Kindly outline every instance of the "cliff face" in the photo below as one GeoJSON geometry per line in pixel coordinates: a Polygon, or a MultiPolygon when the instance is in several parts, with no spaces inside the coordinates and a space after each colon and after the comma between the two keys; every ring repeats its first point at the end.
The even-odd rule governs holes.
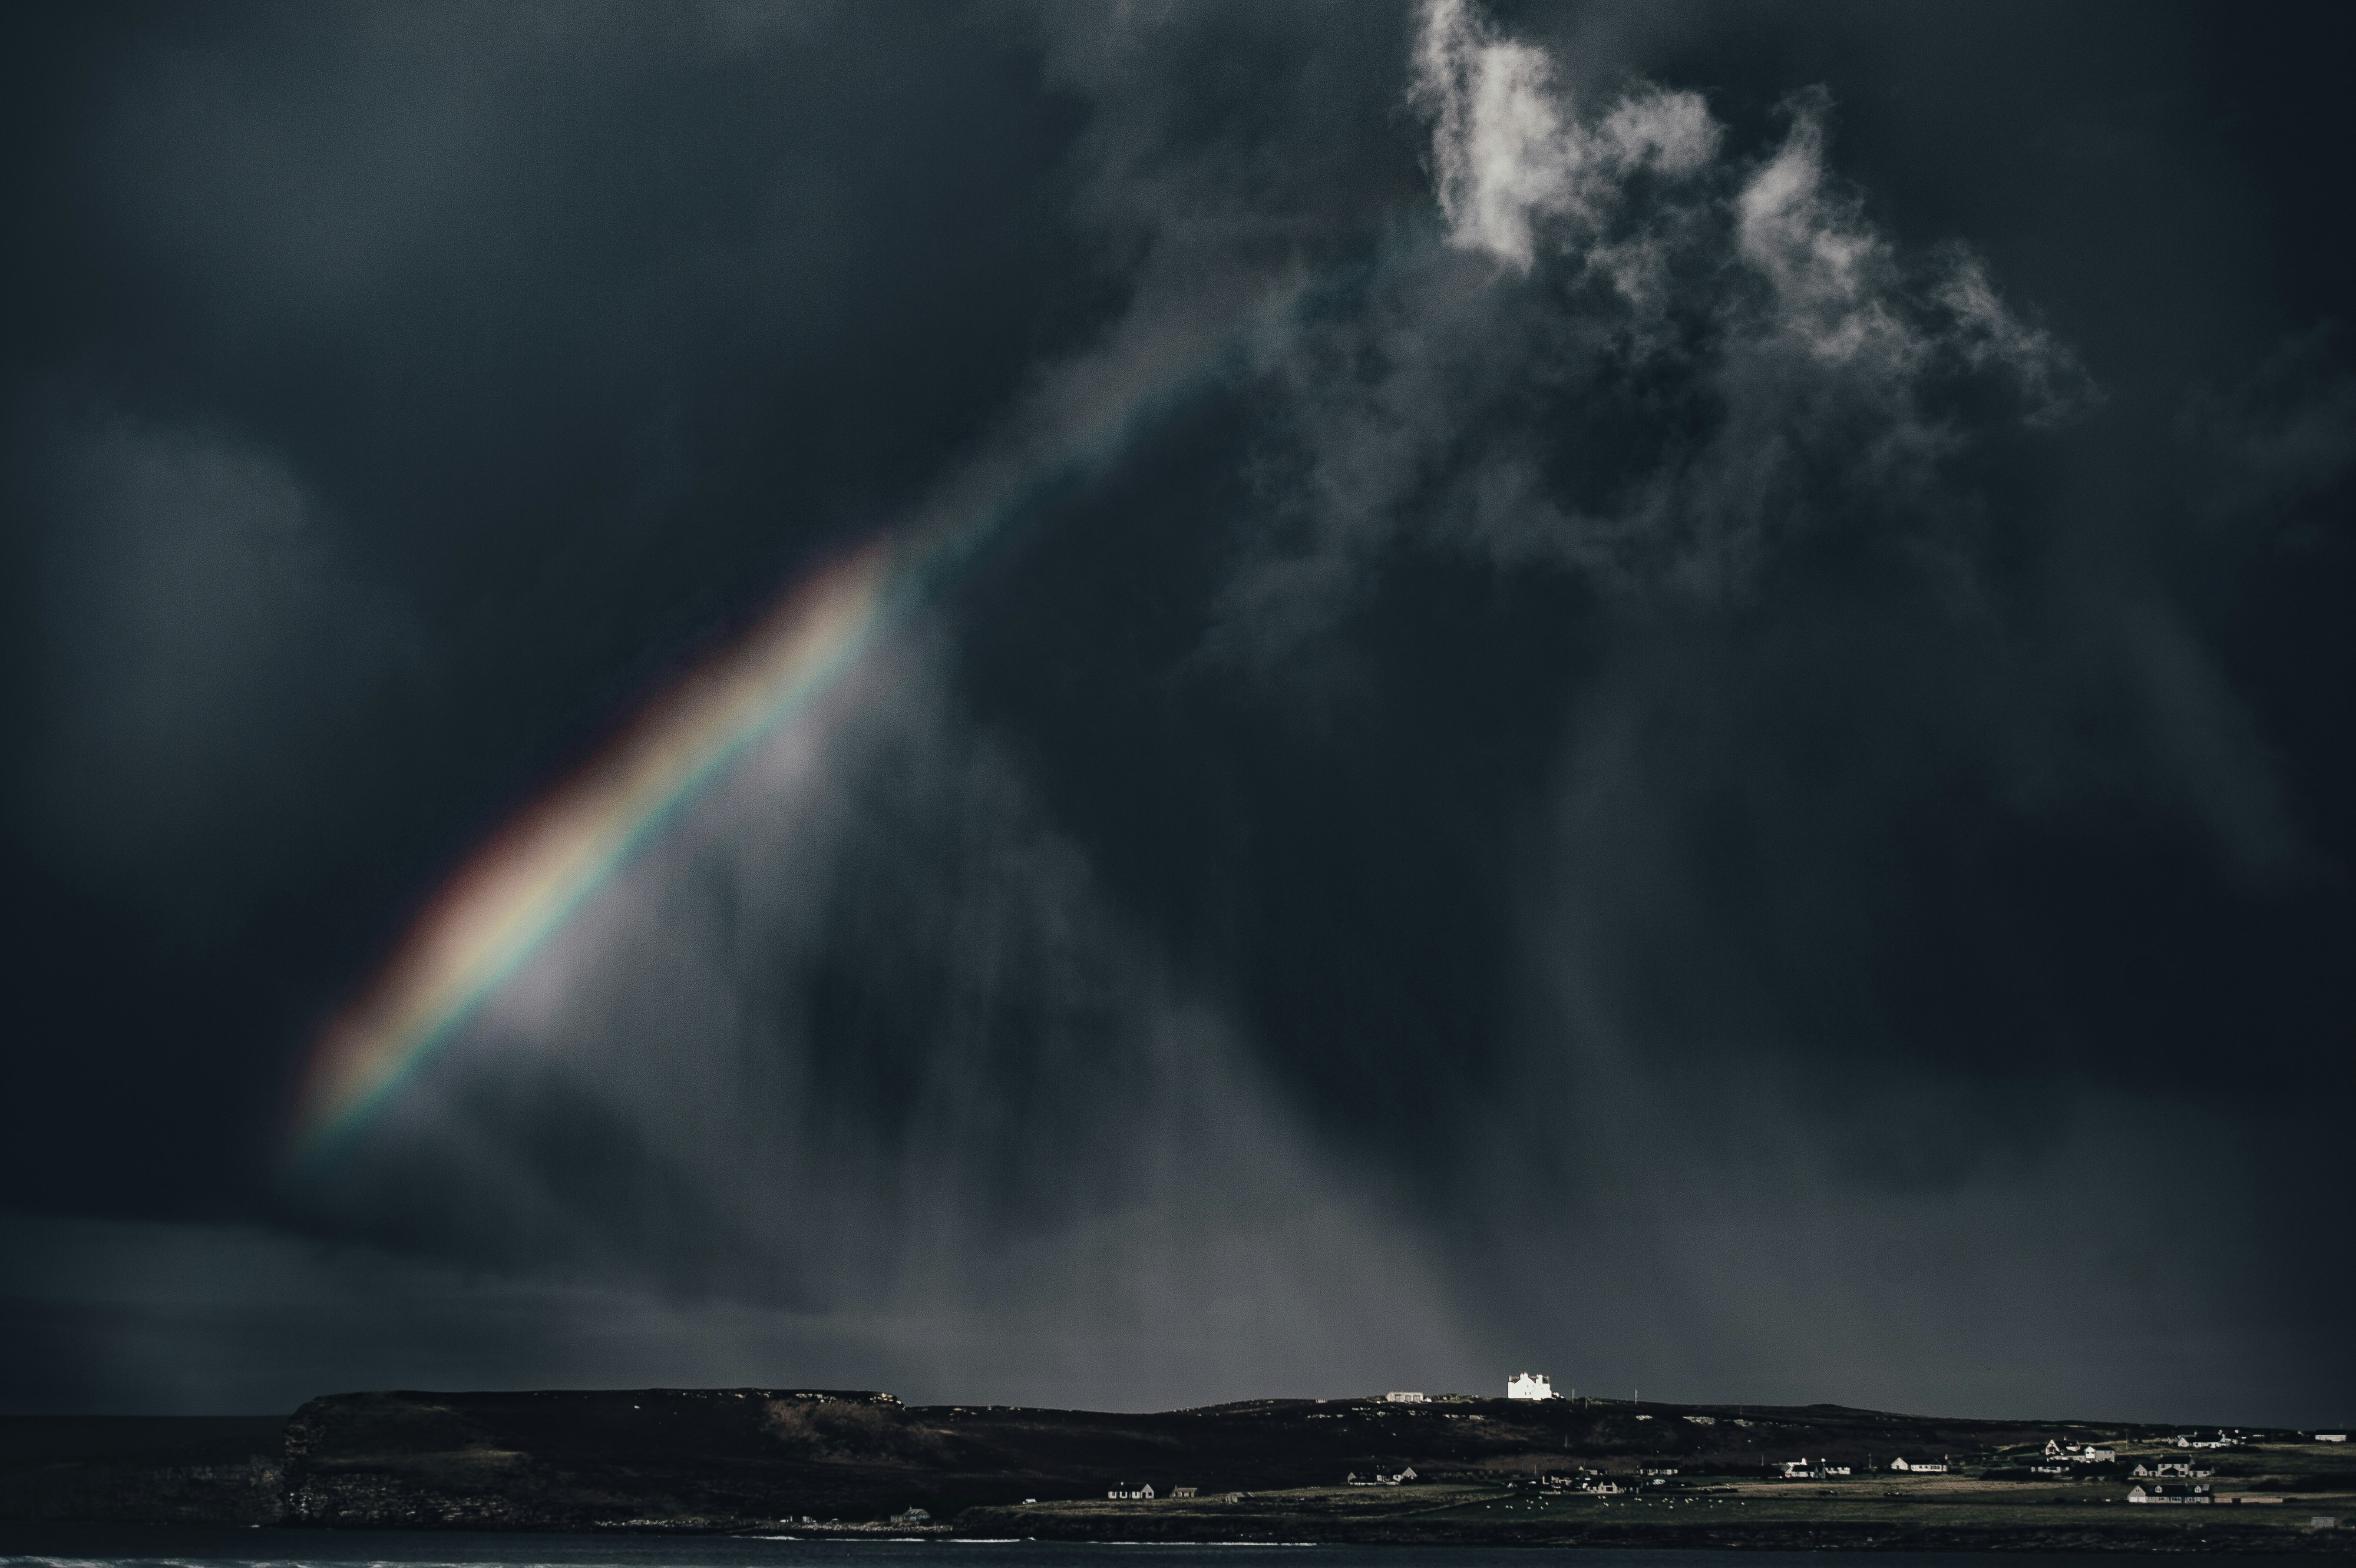
{"type": "Polygon", "coordinates": [[[1464,1399],[1416,1406],[1365,1401],[1272,1401],[1174,1413],[1121,1414],[991,1407],[905,1407],[888,1394],[855,1392],[733,1390],[456,1394],[374,1393],[333,1396],[306,1404],[287,1425],[285,1473],[288,1522],[337,1526],[551,1529],[632,1523],[716,1528],[774,1520],[868,1521],[919,1506],[944,1522],[967,1507],[1098,1497],[1122,1482],[1225,1491],[1338,1485],[1348,1473],[1413,1465],[1425,1478],[1515,1476],[1584,1464],[1626,1468],[1645,1461],[1753,1473],[1769,1459],[1811,1454],[1867,1464],[1905,1450],[1920,1454],[2023,1441],[2048,1429],[2019,1424],[1926,1421],[1827,1407],[1751,1413],[1464,1399]]]}

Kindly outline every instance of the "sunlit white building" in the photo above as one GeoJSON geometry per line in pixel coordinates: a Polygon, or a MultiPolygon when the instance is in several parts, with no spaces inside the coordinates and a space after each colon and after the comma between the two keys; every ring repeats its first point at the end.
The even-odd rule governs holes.
{"type": "Polygon", "coordinates": [[[1512,1375],[1508,1380],[1506,1396],[1510,1399],[1547,1400],[1556,1397],[1548,1375],[1520,1372],[1512,1375]]]}
{"type": "Polygon", "coordinates": [[[2173,1487],[2156,1484],[2148,1488],[2139,1485],[2130,1490],[2126,1501],[2135,1504],[2211,1504],[2213,1499],[2210,1488],[2204,1486],[2173,1487]]]}

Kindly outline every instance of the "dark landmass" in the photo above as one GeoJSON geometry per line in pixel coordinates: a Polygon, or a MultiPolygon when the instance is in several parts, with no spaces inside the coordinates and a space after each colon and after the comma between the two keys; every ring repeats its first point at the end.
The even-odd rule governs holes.
{"type": "Polygon", "coordinates": [[[103,1520],[168,1523],[273,1523],[284,1517],[283,1462],[286,1421],[279,1417],[0,1417],[0,1519],[103,1520]]]}
{"type": "Polygon", "coordinates": [[[1108,1539],[1815,1548],[2338,1552],[2355,1550],[2356,1467],[2346,1450],[2286,1432],[2251,1432],[2228,1450],[2179,1449],[2176,1426],[1949,1420],[1825,1406],[1766,1408],[1435,1396],[1429,1403],[1279,1399],[1142,1415],[985,1406],[905,1407],[890,1395],[851,1391],[655,1391],[492,1393],[359,1392],[313,1401],[286,1422],[275,1454],[257,1445],[279,1423],[0,1423],[0,1515],[20,1519],[217,1520],[318,1528],[724,1531],[1108,1539]],[[2189,1462],[2215,1470],[2209,1504],[2128,1504],[2134,1466],[2189,1462]],[[2115,1447],[2116,1458],[2040,1475],[2048,1442],[2115,1447]],[[1944,1473],[1892,1472],[1897,1458],[1947,1462],[1944,1473]],[[1812,1476],[1781,1478],[1790,1460],[1808,1460],[1812,1476]]]}

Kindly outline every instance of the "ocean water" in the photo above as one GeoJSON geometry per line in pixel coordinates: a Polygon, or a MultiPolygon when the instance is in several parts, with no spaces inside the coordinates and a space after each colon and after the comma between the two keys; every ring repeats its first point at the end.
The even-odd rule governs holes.
{"type": "MultiPolygon", "coordinates": [[[[444,1533],[0,1523],[0,1568],[1989,1568],[1987,1554],[1330,1545],[1097,1543],[930,1540],[815,1541],[753,1537],[444,1533]]],[[[2132,1563],[2280,1565],[2279,1556],[2174,1553],[2000,1554],[2001,1568],[2126,1568],[2132,1563]]]]}

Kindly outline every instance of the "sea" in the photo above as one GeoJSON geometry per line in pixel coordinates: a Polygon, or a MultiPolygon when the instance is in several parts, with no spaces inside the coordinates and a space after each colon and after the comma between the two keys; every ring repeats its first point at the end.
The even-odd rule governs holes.
{"type": "MultiPolygon", "coordinates": [[[[950,1539],[840,1541],[739,1536],[572,1535],[296,1531],[254,1528],[0,1524],[0,1568],[1988,1568],[1985,1553],[1387,1546],[1320,1544],[1063,1542],[950,1539]]],[[[2283,1558],[2239,1554],[2002,1553],[2002,1568],[2121,1568],[2165,1562],[2172,1567],[2281,1564],[2283,1558]]]]}

